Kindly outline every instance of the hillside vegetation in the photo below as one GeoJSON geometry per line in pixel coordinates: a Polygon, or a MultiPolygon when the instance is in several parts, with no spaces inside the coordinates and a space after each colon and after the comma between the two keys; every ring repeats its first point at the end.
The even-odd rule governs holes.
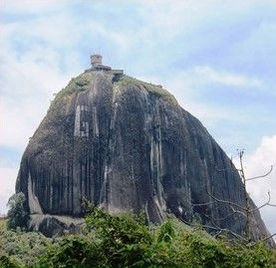
{"type": "Polygon", "coordinates": [[[86,218],[86,222],[82,234],[69,235],[57,238],[47,238],[38,233],[7,229],[6,221],[0,221],[0,267],[16,267],[25,266],[48,267],[76,267],[82,266],[113,267],[157,267],[165,265],[185,267],[276,267],[276,252],[267,248],[262,244],[246,246],[228,241],[224,238],[215,239],[199,228],[193,229],[174,219],[169,220],[160,226],[148,226],[145,222],[143,215],[135,216],[125,214],[112,216],[99,209],[92,207],[86,218]]]}

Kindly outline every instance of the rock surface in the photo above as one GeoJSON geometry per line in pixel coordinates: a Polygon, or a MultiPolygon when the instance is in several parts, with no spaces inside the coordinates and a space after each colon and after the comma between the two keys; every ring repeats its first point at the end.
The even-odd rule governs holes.
{"type": "Polygon", "coordinates": [[[81,233],[82,227],[84,223],[84,219],[78,218],[74,218],[66,216],[62,216],[39,214],[32,214],[31,216],[30,214],[29,229],[31,231],[38,231],[42,233],[46,236],[49,237],[53,237],[67,234],[71,233],[81,233]]]}
{"type": "MultiPolygon", "coordinates": [[[[82,201],[85,198],[111,212],[126,211],[136,213],[144,209],[149,220],[159,224],[168,214],[172,214],[186,222],[199,221],[206,225],[228,228],[238,234],[243,234],[245,219],[240,213],[229,216],[232,212],[230,206],[224,203],[215,202],[207,192],[220,199],[229,200],[244,207],[245,199],[239,174],[223,151],[199,121],[189,113],[180,107],[174,97],[162,87],[140,81],[125,75],[118,77],[109,72],[88,70],[76,78],[71,80],[67,87],[58,93],[41,124],[30,140],[22,159],[16,187],[16,192],[23,192],[27,198],[27,208],[32,216],[40,218],[40,223],[47,221],[40,230],[51,235],[51,231],[45,231],[45,226],[52,226],[57,222],[33,215],[66,215],[72,217],[79,217],[83,216],[82,201]],[[192,204],[209,203],[200,207],[192,204]]],[[[252,220],[254,224],[251,232],[255,239],[269,234],[257,210],[252,220]]],[[[36,224],[30,226],[40,226],[36,220],[36,224]]],[[[252,203],[252,209],[256,206],[252,203]]]]}

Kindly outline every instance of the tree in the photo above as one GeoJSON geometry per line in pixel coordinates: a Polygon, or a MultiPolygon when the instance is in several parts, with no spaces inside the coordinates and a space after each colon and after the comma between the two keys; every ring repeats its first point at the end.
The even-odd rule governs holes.
{"type": "Polygon", "coordinates": [[[24,228],[28,226],[27,225],[29,218],[28,213],[25,208],[25,204],[26,200],[25,195],[21,192],[15,194],[9,198],[8,203],[9,210],[7,216],[8,216],[8,220],[7,225],[9,229],[15,229],[18,227],[24,228]]]}
{"type": "MultiPolygon", "coordinates": [[[[243,186],[243,191],[245,198],[245,205],[246,206],[241,209],[244,210],[245,215],[244,215],[246,220],[245,225],[244,232],[245,238],[249,241],[251,240],[250,231],[251,225],[251,221],[252,213],[266,206],[272,206],[276,207],[276,205],[272,204],[271,203],[271,199],[270,192],[266,193],[268,194],[268,198],[267,202],[266,202],[260,206],[253,209],[250,205],[250,200],[247,191],[247,182],[250,181],[258,179],[265,178],[273,171],[273,167],[271,164],[270,170],[266,173],[265,174],[249,178],[246,177],[245,174],[243,163],[244,150],[240,150],[242,151],[239,151],[239,156],[240,168],[237,170],[239,171],[243,186]]],[[[232,209],[234,213],[236,211],[233,207],[232,209]]],[[[271,236],[269,237],[276,235],[276,233],[271,236]]],[[[241,212],[242,211],[238,212],[241,213],[241,212]]]]}
{"type": "MultiPolygon", "coordinates": [[[[192,209],[197,206],[203,206],[207,207],[214,204],[223,205],[227,206],[232,212],[222,218],[216,218],[210,215],[204,214],[210,221],[212,225],[202,225],[205,229],[213,230],[216,236],[224,232],[230,234],[235,237],[243,241],[247,244],[255,240],[252,236],[252,232],[251,232],[254,222],[254,214],[261,209],[266,206],[276,207],[276,205],[271,203],[271,199],[270,192],[267,193],[268,197],[267,201],[258,207],[254,207],[254,204],[249,196],[247,192],[247,182],[258,179],[265,178],[273,171],[273,165],[265,174],[252,177],[246,177],[243,163],[244,150],[238,150],[239,163],[240,167],[237,169],[240,175],[241,180],[242,184],[242,193],[244,197],[244,204],[239,204],[235,202],[228,200],[224,200],[219,198],[215,196],[207,189],[206,190],[210,198],[210,202],[203,203],[199,204],[191,204],[192,209]],[[243,229],[241,234],[236,233],[228,229],[219,227],[222,225],[220,223],[225,220],[236,215],[239,215],[244,223],[243,229]]],[[[276,235],[275,233],[267,237],[264,237],[259,240],[265,241],[271,238],[276,235]]],[[[226,169],[219,169],[215,169],[220,172],[224,172],[226,169]]],[[[231,158],[231,162],[233,166],[233,164],[231,158]]]]}

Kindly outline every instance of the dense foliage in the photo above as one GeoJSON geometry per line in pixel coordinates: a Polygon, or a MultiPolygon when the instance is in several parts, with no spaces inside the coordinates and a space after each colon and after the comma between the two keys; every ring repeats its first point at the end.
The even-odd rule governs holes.
{"type": "Polygon", "coordinates": [[[39,233],[32,232],[28,232],[21,231],[19,227],[15,230],[7,230],[7,220],[0,220],[0,267],[5,266],[3,267],[8,267],[8,261],[11,264],[15,264],[33,265],[37,263],[39,258],[45,251],[48,246],[49,246],[52,239],[47,238],[39,233]]]}
{"type": "Polygon", "coordinates": [[[10,231],[6,229],[6,223],[2,221],[0,228],[0,267],[12,267],[20,265],[35,265],[43,267],[76,267],[82,266],[113,267],[157,267],[165,265],[184,267],[276,267],[276,252],[267,248],[261,243],[246,247],[240,244],[232,244],[223,238],[215,239],[201,229],[193,229],[174,219],[169,220],[160,226],[147,226],[143,215],[135,216],[125,214],[119,215],[111,215],[93,206],[86,218],[86,225],[82,234],[69,235],[53,239],[46,238],[42,235],[37,233],[27,233],[20,231],[10,231]]]}

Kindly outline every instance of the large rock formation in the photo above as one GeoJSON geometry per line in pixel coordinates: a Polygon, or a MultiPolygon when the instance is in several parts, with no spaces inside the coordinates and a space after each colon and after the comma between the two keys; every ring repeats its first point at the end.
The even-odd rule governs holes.
{"type": "MultiPolygon", "coordinates": [[[[55,222],[62,216],[79,217],[83,216],[82,201],[85,198],[111,212],[129,211],[134,213],[144,210],[149,221],[160,223],[167,215],[172,214],[186,222],[199,221],[206,225],[229,229],[238,234],[243,234],[245,220],[241,213],[234,214],[229,204],[214,201],[208,192],[217,198],[237,203],[241,206],[245,206],[245,198],[240,177],[227,156],[199,121],[189,113],[180,107],[174,97],[160,86],[140,81],[107,68],[103,69],[93,67],[70,81],[67,87],[61,90],[56,96],[43,120],[31,139],[23,156],[15,190],[24,193],[27,200],[26,205],[32,219],[30,226],[39,230],[53,225],[48,222],[51,214],[55,222]],[[39,216],[45,222],[46,213],[48,221],[40,229],[39,225],[39,216]],[[209,203],[205,205],[193,205],[200,203],[209,203]]],[[[267,235],[267,231],[257,209],[252,217],[251,233],[256,238],[267,235]]],[[[252,201],[251,207],[255,207],[252,201]]]]}

